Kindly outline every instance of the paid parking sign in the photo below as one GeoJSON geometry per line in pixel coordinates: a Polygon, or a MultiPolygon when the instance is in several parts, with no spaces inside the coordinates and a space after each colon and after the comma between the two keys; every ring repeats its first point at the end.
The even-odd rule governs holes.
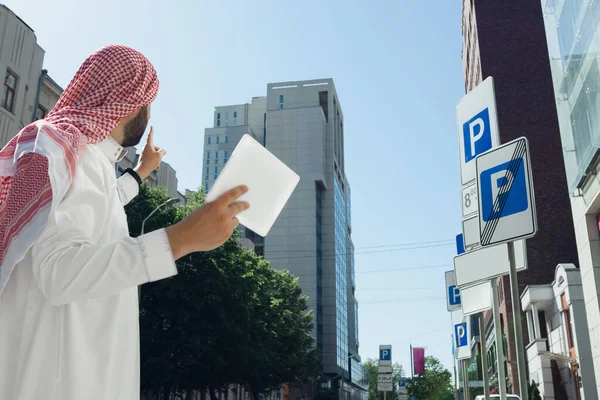
{"type": "Polygon", "coordinates": [[[455,349],[455,355],[458,360],[471,358],[470,333],[470,317],[464,315],[460,309],[458,310],[452,311],[451,316],[453,332],[453,345],[455,349]]]}
{"type": "Polygon", "coordinates": [[[446,271],[445,274],[446,289],[447,309],[448,311],[452,311],[461,308],[461,303],[460,290],[456,284],[454,269],[450,271],[446,271]]]}
{"type": "Polygon", "coordinates": [[[476,167],[479,209],[480,244],[484,247],[531,237],[537,233],[537,224],[529,150],[527,138],[522,137],[490,151],[476,158],[476,167]]]}
{"type": "MultiPolygon", "coordinates": [[[[492,77],[488,77],[459,101],[456,108],[460,158],[461,180],[463,186],[476,180],[475,161],[477,156],[499,145],[499,133],[494,88],[494,82],[492,77]]],[[[477,212],[465,204],[463,208],[463,216],[477,212]]]]}

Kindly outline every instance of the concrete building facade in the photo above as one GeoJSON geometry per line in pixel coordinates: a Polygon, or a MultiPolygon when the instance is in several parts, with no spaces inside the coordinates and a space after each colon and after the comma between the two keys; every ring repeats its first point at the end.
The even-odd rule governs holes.
{"type": "Polygon", "coordinates": [[[529,343],[526,348],[529,373],[529,378],[539,384],[540,393],[545,400],[562,399],[574,400],[585,399],[597,399],[598,395],[592,359],[587,356],[591,351],[580,270],[574,264],[559,264],[556,268],[554,281],[544,285],[532,285],[527,287],[521,297],[521,304],[527,318],[527,327],[529,334],[529,343]]]}
{"type": "MultiPolygon", "coordinates": [[[[541,4],[537,1],[522,0],[507,2],[492,2],[481,0],[463,0],[462,32],[463,36],[463,65],[466,93],[490,75],[494,78],[501,144],[525,135],[529,139],[539,229],[536,237],[527,241],[528,269],[519,274],[519,287],[521,294],[527,285],[544,284],[554,279],[554,266],[560,263],[578,264],[578,255],[568,193],[565,169],[562,160],[563,153],[552,83],[541,4]]],[[[509,280],[507,276],[499,280],[502,322],[508,350],[506,367],[510,391],[518,392],[518,385],[509,280]]],[[[491,332],[492,319],[488,315],[486,332],[491,332]]],[[[527,340],[526,320],[522,322],[527,340]]],[[[490,353],[493,361],[496,354],[490,353]]]]}
{"type": "MultiPolygon", "coordinates": [[[[344,118],[333,80],[332,79],[267,84],[267,97],[256,97],[248,104],[215,108],[214,127],[206,129],[205,140],[203,185],[208,190],[243,134],[249,134],[302,177],[300,183],[266,238],[254,237],[255,245],[274,268],[287,270],[299,277],[302,290],[309,298],[309,306],[315,315],[314,334],[317,348],[321,349],[324,372],[335,381],[341,374],[345,380],[345,397],[349,398],[364,393],[364,379],[358,353],[358,303],[355,296],[354,248],[352,238],[350,186],[345,175],[344,156],[344,118]]],[[[252,232],[246,231],[246,237],[252,236],[252,232]]]]}
{"type": "Polygon", "coordinates": [[[3,79],[3,85],[0,89],[0,149],[25,126],[38,119],[43,118],[59,99],[63,89],[49,77],[46,70],[43,70],[44,50],[38,45],[34,30],[9,9],[5,6],[0,4],[0,73],[3,79]]]}
{"type": "Polygon", "coordinates": [[[596,384],[600,393],[600,236],[599,232],[600,192],[600,110],[600,3],[591,1],[542,0],[540,13],[545,24],[548,45],[547,52],[551,65],[557,111],[560,124],[563,153],[576,236],[583,291],[596,384]]]}

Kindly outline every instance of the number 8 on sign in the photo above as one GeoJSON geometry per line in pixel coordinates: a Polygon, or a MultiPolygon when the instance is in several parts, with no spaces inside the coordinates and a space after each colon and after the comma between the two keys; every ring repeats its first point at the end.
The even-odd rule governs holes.
{"type": "Polygon", "coordinates": [[[471,185],[463,187],[462,194],[462,211],[463,217],[471,216],[477,213],[478,209],[478,199],[476,183],[469,184],[471,185]]]}

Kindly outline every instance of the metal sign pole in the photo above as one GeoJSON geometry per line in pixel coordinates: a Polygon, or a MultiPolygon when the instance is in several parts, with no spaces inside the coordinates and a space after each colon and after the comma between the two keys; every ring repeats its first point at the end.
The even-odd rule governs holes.
{"type": "Polygon", "coordinates": [[[510,266],[510,279],[511,297],[513,313],[513,321],[515,336],[515,345],[518,371],[519,385],[521,400],[528,400],[528,380],[526,375],[525,354],[522,331],[521,310],[521,304],[520,300],[516,267],[514,247],[514,242],[509,242],[508,246],[510,266]]]}
{"type": "Polygon", "coordinates": [[[470,399],[469,392],[468,381],[469,383],[468,374],[468,370],[467,366],[468,360],[466,359],[462,360],[463,374],[463,396],[464,400],[466,400],[470,399]]]}
{"type": "Polygon", "coordinates": [[[492,281],[493,313],[496,342],[496,354],[498,374],[498,383],[500,396],[500,400],[507,400],[505,365],[504,346],[499,307],[499,300],[497,279],[493,278],[492,281]]]}
{"type": "Polygon", "coordinates": [[[481,362],[482,374],[484,395],[486,400],[490,400],[489,380],[487,366],[487,352],[485,340],[485,333],[484,314],[483,312],[479,314],[479,336],[480,340],[481,362]]]}

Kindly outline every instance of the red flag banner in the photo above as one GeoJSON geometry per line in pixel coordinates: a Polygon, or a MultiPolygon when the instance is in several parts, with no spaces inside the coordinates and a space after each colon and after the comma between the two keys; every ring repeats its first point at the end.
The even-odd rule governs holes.
{"type": "Polygon", "coordinates": [[[413,371],[415,375],[423,375],[425,372],[425,349],[423,348],[413,348],[413,363],[414,369],[413,371]]]}

